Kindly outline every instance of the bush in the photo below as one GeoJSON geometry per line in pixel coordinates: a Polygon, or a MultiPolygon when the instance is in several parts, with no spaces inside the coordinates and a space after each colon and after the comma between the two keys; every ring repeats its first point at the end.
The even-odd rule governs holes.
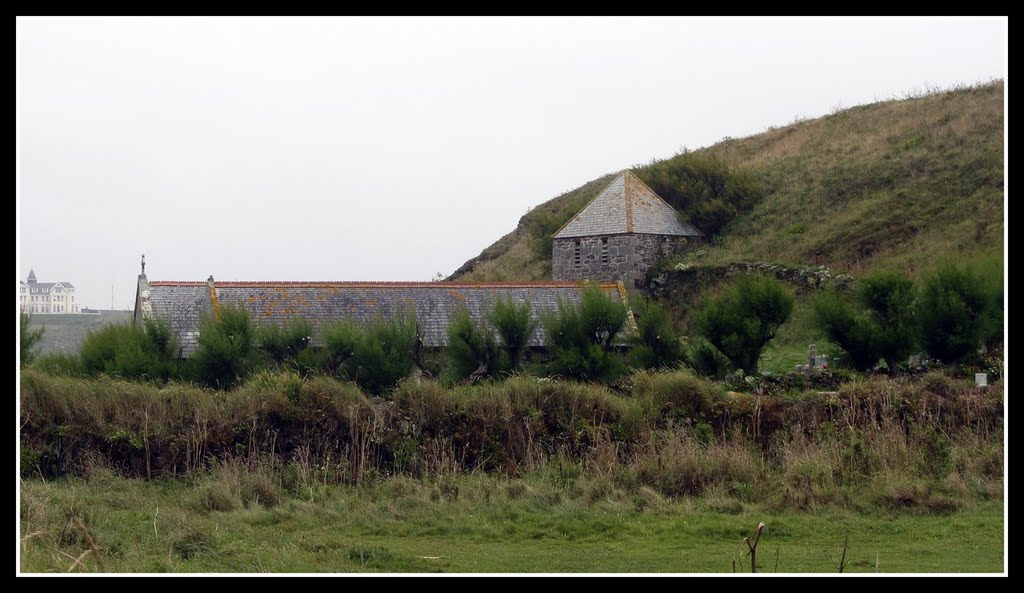
{"type": "Polygon", "coordinates": [[[222,389],[228,389],[254,367],[255,343],[255,331],[247,311],[243,307],[223,306],[220,311],[220,320],[210,316],[203,316],[200,320],[200,332],[197,342],[197,348],[193,356],[200,380],[209,386],[222,389]]]}
{"type": "Polygon", "coordinates": [[[666,310],[658,304],[645,298],[636,298],[631,301],[632,308],[636,321],[638,333],[633,339],[630,354],[632,365],[637,368],[673,367],[684,359],[684,349],[674,330],[669,316],[666,310]]]}
{"type": "Polygon", "coordinates": [[[291,360],[295,360],[299,353],[308,347],[312,332],[312,328],[309,322],[303,318],[299,317],[291,319],[289,323],[283,326],[272,324],[260,327],[257,332],[257,339],[261,350],[265,352],[279,365],[291,360]]]}
{"type": "Polygon", "coordinates": [[[917,308],[917,314],[921,327],[922,345],[929,355],[946,363],[962,361],[982,344],[1001,339],[1002,327],[1002,278],[992,281],[991,269],[988,274],[976,272],[973,267],[961,267],[952,262],[947,262],[934,273],[925,278],[917,308]]]}
{"type": "Polygon", "coordinates": [[[788,319],[793,309],[794,297],[776,279],[760,275],[744,275],[727,285],[725,294],[706,303],[695,319],[701,334],[736,366],[750,374],[758,374],[758,361],[765,344],[773,338],[778,327],[788,319]]]}
{"type": "Polygon", "coordinates": [[[636,173],[648,186],[677,210],[684,219],[692,223],[709,237],[718,234],[724,226],[738,214],[749,209],[763,197],[765,192],[750,172],[732,166],[712,155],[704,153],[684,152],[669,159],[640,168],[636,173]]]}
{"type": "Polygon", "coordinates": [[[330,371],[330,353],[324,348],[305,347],[297,352],[292,364],[296,371],[303,376],[326,372],[330,371]]]}
{"type": "Polygon", "coordinates": [[[495,376],[500,369],[498,348],[490,331],[479,327],[474,323],[467,309],[463,307],[454,312],[447,332],[448,340],[446,353],[449,365],[449,371],[455,380],[462,380],[482,375],[495,376]]]}
{"type": "Polygon", "coordinates": [[[871,370],[876,364],[881,356],[881,351],[876,332],[868,312],[864,310],[859,311],[847,303],[834,291],[829,291],[816,298],[813,304],[816,322],[829,339],[842,347],[849,356],[852,364],[859,371],[871,370]]]}
{"type": "Polygon", "coordinates": [[[860,281],[857,291],[860,302],[870,311],[881,356],[886,360],[890,375],[897,374],[897,361],[905,358],[913,352],[917,337],[917,326],[914,316],[914,286],[912,280],[896,272],[879,272],[866,277],[860,281]]]}
{"type": "Polygon", "coordinates": [[[33,361],[37,353],[34,349],[36,345],[41,339],[45,331],[45,328],[40,328],[36,330],[29,330],[30,318],[26,313],[20,313],[20,329],[19,333],[20,343],[20,358],[22,367],[29,364],[33,361]]]}
{"type": "Polygon", "coordinates": [[[97,375],[104,373],[111,376],[129,379],[152,379],[165,381],[176,372],[177,344],[168,323],[161,319],[149,319],[142,326],[129,323],[112,324],[87,334],[80,349],[81,368],[88,374],[97,375]]]}
{"type": "Polygon", "coordinates": [[[545,315],[543,319],[548,349],[555,357],[548,367],[552,373],[584,380],[610,380],[622,372],[622,362],[614,351],[614,341],[626,320],[626,308],[624,304],[614,302],[598,287],[589,285],[582,288],[580,305],[558,301],[558,313],[545,315]]]}
{"type": "Polygon", "coordinates": [[[704,338],[697,338],[686,351],[686,360],[688,365],[702,376],[723,379],[732,369],[732,363],[718,349],[704,338]]]}
{"type": "Polygon", "coordinates": [[[379,318],[369,325],[361,328],[349,319],[324,328],[325,347],[329,355],[329,366],[344,376],[356,382],[359,386],[373,394],[380,394],[411,373],[414,365],[414,353],[418,340],[418,332],[414,314],[401,314],[389,319],[379,318]]]}
{"type": "Polygon", "coordinates": [[[510,298],[498,298],[488,318],[500,337],[501,345],[508,359],[511,370],[515,372],[520,370],[523,356],[536,329],[538,323],[531,316],[531,307],[529,301],[518,305],[510,298]]]}

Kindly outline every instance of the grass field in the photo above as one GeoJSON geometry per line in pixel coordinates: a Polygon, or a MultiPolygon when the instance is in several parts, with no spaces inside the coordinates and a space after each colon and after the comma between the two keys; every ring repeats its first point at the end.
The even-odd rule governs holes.
{"type": "Polygon", "coordinates": [[[268,490],[246,502],[229,488],[217,498],[210,494],[241,476],[225,470],[197,479],[147,481],[121,478],[101,470],[88,479],[28,480],[22,484],[21,565],[22,572],[268,572],[654,572],[683,573],[726,572],[751,570],[741,538],[751,535],[760,521],[767,525],[758,547],[759,572],[836,572],[845,538],[849,538],[845,572],[1003,572],[1003,517],[1002,501],[985,501],[946,515],[881,511],[864,513],[836,507],[807,511],[776,511],[739,503],[728,504],[713,496],[670,500],[648,491],[637,496],[549,474],[510,479],[479,474],[425,482],[399,477],[364,486],[323,486],[292,494],[268,490]]]}

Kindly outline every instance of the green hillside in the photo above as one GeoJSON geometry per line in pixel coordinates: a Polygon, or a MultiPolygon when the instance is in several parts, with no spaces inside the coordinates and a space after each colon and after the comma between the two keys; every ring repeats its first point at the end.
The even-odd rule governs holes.
{"type": "Polygon", "coordinates": [[[108,324],[130,322],[134,312],[130,310],[101,310],[99,315],[91,314],[34,314],[31,318],[29,329],[44,328],[44,333],[37,346],[40,354],[45,354],[67,352],[77,352],[87,333],[91,331],[96,331],[108,324]]]}
{"type": "MultiPolygon", "coordinates": [[[[826,266],[835,272],[858,275],[871,270],[891,267],[915,274],[950,256],[959,259],[1002,250],[1003,227],[1003,125],[1004,83],[996,83],[952,90],[905,100],[893,100],[852,108],[821,118],[804,121],[741,139],[729,139],[708,148],[633,168],[635,174],[661,192],[654,178],[663,179],[696,155],[714,158],[759,183],[763,196],[750,207],[746,206],[698,253],[680,256],[712,265],[740,261],[759,261],[798,266],[826,266]]],[[[608,174],[534,208],[521,219],[517,227],[456,271],[451,278],[465,281],[532,280],[550,279],[550,234],[595,196],[613,177],[608,174]]]]}

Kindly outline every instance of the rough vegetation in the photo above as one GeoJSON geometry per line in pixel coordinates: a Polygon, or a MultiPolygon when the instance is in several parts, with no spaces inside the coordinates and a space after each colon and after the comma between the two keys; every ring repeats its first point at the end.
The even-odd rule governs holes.
{"type": "MultiPolygon", "coordinates": [[[[692,217],[719,184],[692,184],[720,170],[737,175],[733,185],[744,189],[718,207],[706,206],[716,216],[731,217],[697,263],[724,265],[745,260],[802,267],[823,265],[840,274],[862,274],[885,268],[902,270],[915,277],[938,259],[960,259],[998,250],[1003,235],[1003,82],[964,87],[850,108],[817,119],[800,121],[745,138],[727,139],[713,146],[634,168],[634,172],[667,200],[673,201],[692,217]],[[677,189],[684,197],[676,201],[677,189]]],[[[518,227],[454,273],[450,278],[471,281],[550,278],[550,234],[604,188],[613,178],[608,174],[532,209],[520,221],[518,227]]]]}

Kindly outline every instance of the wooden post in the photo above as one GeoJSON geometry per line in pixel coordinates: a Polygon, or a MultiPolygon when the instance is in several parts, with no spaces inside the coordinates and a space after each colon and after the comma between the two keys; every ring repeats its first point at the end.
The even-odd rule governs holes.
{"type": "Polygon", "coordinates": [[[757,528],[754,536],[753,543],[751,543],[750,538],[744,538],[743,542],[748,546],[751,558],[751,572],[756,574],[756,549],[762,532],[765,528],[765,525],[762,521],[757,528]]]}

